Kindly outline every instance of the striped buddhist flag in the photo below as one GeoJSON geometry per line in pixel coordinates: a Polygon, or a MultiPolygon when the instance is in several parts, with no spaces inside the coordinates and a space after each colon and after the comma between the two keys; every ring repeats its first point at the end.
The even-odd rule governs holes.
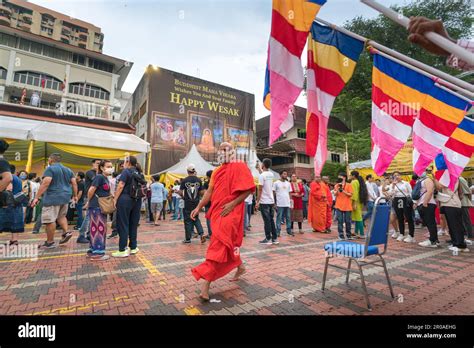
{"type": "MultiPolygon", "coordinates": [[[[429,91],[420,111],[419,115],[416,119],[413,126],[413,143],[414,147],[413,156],[414,173],[421,174],[425,169],[435,158],[441,151],[461,151],[462,138],[459,134],[467,134],[466,132],[458,128],[470,106],[469,102],[462,99],[435,85],[434,81],[426,77],[422,77],[426,80],[426,84],[431,83],[432,87],[429,91]],[[456,131],[456,139],[452,137],[456,131]]],[[[459,176],[453,166],[452,157],[448,156],[448,166],[451,175],[456,175],[456,181],[459,176]]],[[[415,88],[423,82],[419,80],[415,84],[415,88]]]]}
{"type": "Polygon", "coordinates": [[[352,76],[365,43],[331,28],[314,22],[312,26],[308,40],[307,87],[307,98],[308,102],[306,122],[306,151],[307,155],[314,157],[315,174],[320,175],[327,158],[327,127],[330,114],[335,100],[352,76]]]}
{"type": "Polygon", "coordinates": [[[419,111],[420,107],[420,102],[425,96],[410,87],[406,82],[414,80],[422,75],[395,62],[376,53],[372,52],[374,61],[372,79],[372,118],[371,131],[372,147],[371,154],[372,166],[376,175],[383,175],[396,155],[402,148],[410,136],[415,117],[419,111]]]}
{"type": "Polygon", "coordinates": [[[270,144],[274,143],[283,132],[281,128],[282,123],[286,126],[292,122],[289,111],[298,97],[303,87],[304,81],[303,69],[301,63],[301,55],[305,45],[309,30],[319,10],[326,0],[273,0],[271,33],[269,42],[264,94],[264,105],[271,110],[270,123],[270,144]]]}
{"type": "Polygon", "coordinates": [[[465,116],[448,140],[443,148],[441,153],[437,155],[435,162],[437,169],[437,177],[441,184],[453,190],[459,177],[469,162],[474,153],[474,120],[467,116],[465,116]]]}

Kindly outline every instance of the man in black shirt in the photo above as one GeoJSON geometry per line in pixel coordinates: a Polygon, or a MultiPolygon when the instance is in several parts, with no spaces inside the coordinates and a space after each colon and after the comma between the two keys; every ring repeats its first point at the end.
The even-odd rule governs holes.
{"type": "Polygon", "coordinates": [[[189,164],[187,167],[188,176],[181,181],[180,190],[180,194],[184,201],[184,207],[183,211],[185,230],[185,239],[182,243],[190,243],[193,232],[195,226],[201,239],[201,243],[205,243],[206,238],[198,215],[193,221],[190,215],[193,210],[198,206],[202,193],[203,188],[201,179],[196,176],[196,170],[194,164],[189,164]]]}
{"type": "Polygon", "coordinates": [[[76,208],[78,217],[77,222],[77,226],[74,227],[75,230],[77,230],[82,226],[83,220],[83,212],[84,198],[87,196],[85,192],[85,185],[84,181],[85,175],[83,172],[78,172],[76,176],[76,178],[78,189],[78,200],[76,204],[76,208]]]}
{"type": "Polygon", "coordinates": [[[4,153],[5,153],[9,146],[9,145],[5,140],[1,139],[0,139],[0,205],[1,207],[4,203],[5,197],[3,197],[3,193],[11,182],[12,182],[12,177],[10,165],[8,161],[3,158],[4,153]]]}
{"type": "MultiPolygon", "coordinates": [[[[92,169],[86,172],[85,176],[84,185],[84,199],[83,204],[87,204],[86,200],[88,191],[94,179],[97,174],[98,169],[101,159],[93,159],[92,162],[92,169]]],[[[87,212],[82,224],[80,226],[79,232],[79,236],[76,243],[81,243],[86,244],[90,242],[86,237],[89,233],[89,225],[90,221],[87,212]]]]}

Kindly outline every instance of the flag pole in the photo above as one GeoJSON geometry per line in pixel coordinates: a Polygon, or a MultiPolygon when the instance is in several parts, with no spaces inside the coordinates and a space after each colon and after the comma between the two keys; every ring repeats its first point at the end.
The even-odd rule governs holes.
{"type": "Polygon", "coordinates": [[[399,61],[405,62],[412,67],[415,67],[423,71],[423,74],[431,78],[440,79],[439,82],[445,86],[464,94],[470,98],[474,98],[474,86],[465,81],[438,70],[428,65],[411,58],[376,42],[343,28],[337,26],[320,18],[316,18],[316,21],[327,26],[329,26],[338,31],[349,36],[361,41],[365,41],[367,46],[369,45],[381,51],[386,53],[399,61]]]}
{"type": "MultiPolygon", "coordinates": [[[[470,52],[451,41],[434,32],[426,32],[424,35],[428,40],[445,50],[453,54],[459,58],[467,62],[471,62],[474,58],[474,54],[470,53],[470,52]]],[[[386,16],[403,27],[408,28],[409,23],[409,19],[402,14],[397,12],[392,9],[385,6],[379,3],[374,0],[360,0],[361,2],[386,16]]]]}

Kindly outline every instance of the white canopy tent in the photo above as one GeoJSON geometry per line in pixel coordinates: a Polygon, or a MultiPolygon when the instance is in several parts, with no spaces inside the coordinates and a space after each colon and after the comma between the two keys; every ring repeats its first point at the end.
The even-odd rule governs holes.
{"type": "Polygon", "coordinates": [[[204,159],[202,157],[199,153],[195,145],[193,144],[190,150],[187,155],[176,164],[172,166],[167,169],[152,175],[157,175],[161,174],[168,173],[176,175],[181,175],[187,176],[187,169],[186,169],[189,164],[194,164],[196,169],[197,175],[200,176],[204,176],[207,171],[217,169],[210,164],[204,159]]]}

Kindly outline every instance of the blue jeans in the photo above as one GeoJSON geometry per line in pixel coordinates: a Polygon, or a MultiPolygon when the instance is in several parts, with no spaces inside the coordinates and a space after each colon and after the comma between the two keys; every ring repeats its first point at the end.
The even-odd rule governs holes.
{"type": "Polygon", "coordinates": [[[277,216],[276,223],[277,235],[280,236],[282,218],[285,218],[286,227],[287,229],[287,233],[290,234],[292,233],[291,228],[291,226],[290,207],[277,207],[277,216]]]}
{"type": "Polygon", "coordinates": [[[308,217],[308,201],[303,201],[303,219],[307,219],[308,217]]]}
{"type": "Polygon", "coordinates": [[[368,201],[367,206],[367,212],[363,217],[363,221],[367,220],[365,219],[370,219],[372,216],[374,206],[374,202],[372,201],[368,201]]]}
{"type": "Polygon", "coordinates": [[[183,217],[183,209],[178,207],[181,200],[181,198],[177,197],[173,197],[174,212],[173,219],[175,220],[182,219],[183,217]]]}
{"type": "Polygon", "coordinates": [[[344,231],[343,226],[345,223],[346,236],[347,238],[351,237],[351,211],[341,211],[338,209],[336,209],[336,213],[338,224],[338,233],[340,238],[344,238],[344,231]]]}
{"type": "Polygon", "coordinates": [[[260,209],[264,223],[264,227],[266,239],[269,240],[277,240],[277,234],[275,225],[274,216],[273,204],[260,204],[260,209]]]}
{"type": "Polygon", "coordinates": [[[79,234],[80,236],[85,237],[89,234],[90,217],[87,211],[83,220],[83,222],[81,226],[80,224],[79,234]]]}
{"type": "Polygon", "coordinates": [[[244,214],[244,229],[248,229],[249,228],[253,204],[251,203],[245,203],[244,214]]]}
{"type": "Polygon", "coordinates": [[[77,217],[77,226],[80,228],[82,225],[84,219],[83,214],[83,203],[77,203],[76,206],[78,219],[77,217]]]}
{"type": "Polygon", "coordinates": [[[191,240],[193,233],[194,227],[196,227],[196,230],[201,237],[204,233],[199,217],[199,215],[195,217],[195,220],[191,219],[191,211],[184,210],[184,218],[185,236],[186,240],[191,240]]]}

